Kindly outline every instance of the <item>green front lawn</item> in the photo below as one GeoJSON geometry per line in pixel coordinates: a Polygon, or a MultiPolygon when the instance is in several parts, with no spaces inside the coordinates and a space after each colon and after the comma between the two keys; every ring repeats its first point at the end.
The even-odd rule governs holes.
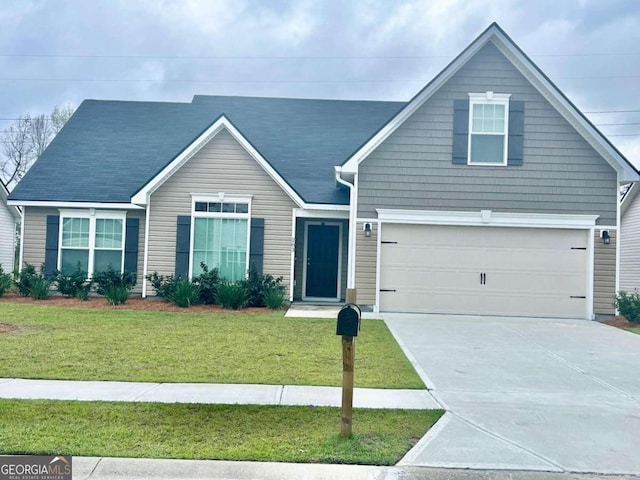
{"type": "Polygon", "coordinates": [[[637,334],[640,334],[640,326],[636,327],[631,327],[627,328],[627,330],[637,334]]]}
{"type": "MultiPolygon", "coordinates": [[[[335,335],[335,321],[324,319],[288,319],[281,312],[265,313],[195,313],[69,308],[2,302],[0,306],[0,323],[16,325],[21,329],[0,334],[0,377],[88,380],[108,380],[154,382],[186,382],[313,385],[341,386],[342,350],[340,337],[335,335]]],[[[401,388],[425,388],[422,382],[382,321],[364,319],[360,335],[356,341],[355,386],[360,387],[401,388]]]]}
{"type": "Polygon", "coordinates": [[[0,454],[57,454],[83,456],[133,457],[339,463],[393,465],[416,443],[444,412],[437,410],[354,410],[354,435],[350,438],[339,437],[340,411],[336,408],[140,403],[52,401],[38,400],[0,400],[0,454]]]}

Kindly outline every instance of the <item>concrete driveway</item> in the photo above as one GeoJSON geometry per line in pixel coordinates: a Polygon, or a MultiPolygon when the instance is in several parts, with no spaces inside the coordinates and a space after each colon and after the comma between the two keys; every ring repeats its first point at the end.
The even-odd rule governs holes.
{"type": "Polygon", "coordinates": [[[640,472],[640,336],[594,322],[566,320],[406,314],[383,314],[384,319],[430,389],[448,412],[403,460],[401,464],[464,468],[532,470],[634,474],[640,472]]]}

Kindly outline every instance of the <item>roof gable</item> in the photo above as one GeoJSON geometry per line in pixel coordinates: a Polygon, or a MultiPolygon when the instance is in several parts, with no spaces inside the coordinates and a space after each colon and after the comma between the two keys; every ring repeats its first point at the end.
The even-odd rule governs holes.
{"type": "Polygon", "coordinates": [[[528,80],[617,172],[619,181],[636,181],[640,179],[635,168],[548,78],[496,23],[493,23],[450,63],[428,84],[410,100],[402,110],[373,136],[339,168],[343,174],[352,174],[357,172],[359,164],[427,101],[437,91],[448,81],[475,55],[490,42],[503,53],[506,57],[528,80]]]}
{"type": "Polygon", "coordinates": [[[347,158],[405,104],[400,102],[381,102],[235,97],[210,97],[196,96],[191,103],[127,102],[86,100],[10,195],[12,201],[87,202],[130,204],[132,197],[196,142],[215,120],[224,116],[288,186],[307,204],[348,204],[349,196],[345,188],[336,186],[334,168],[347,158]]]}
{"type": "Polygon", "coordinates": [[[9,195],[9,191],[2,180],[0,180],[0,203],[6,206],[6,207],[15,219],[19,219],[21,217],[21,213],[19,208],[15,206],[9,205],[7,204],[7,200],[9,195]]]}

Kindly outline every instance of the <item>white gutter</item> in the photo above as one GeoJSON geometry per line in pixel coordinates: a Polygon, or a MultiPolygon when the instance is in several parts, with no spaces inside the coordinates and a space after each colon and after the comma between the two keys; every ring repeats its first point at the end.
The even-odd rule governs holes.
{"type": "Polygon", "coordinates": [[[347,288],[351,289],[355,288],[355,255],[356,233],[356,227],[355,223],[356,215],[356,200],[355,177],[353,184],[341,178],[341,167],[337,166],[335,168],[335,178],[337,182],[349,188],[350,192],[349,217],[348,232],[348,260],[347,283],[347,288]]]}

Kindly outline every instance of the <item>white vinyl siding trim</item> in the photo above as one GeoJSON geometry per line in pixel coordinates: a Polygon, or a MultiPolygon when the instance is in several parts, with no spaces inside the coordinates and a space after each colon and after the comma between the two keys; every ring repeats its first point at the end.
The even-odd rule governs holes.
{"type": "Polygon", "coordinates": [[[16,220],[6,205],[0,201],[0,264],[5,273],[11,273],[13,269],[15,249],[16,231],[16,220]]]}
{"type": "MultiPolygon", "coordinates": [[[[209,264],[205,261],[209,269],[218,268],[221,277],[231,281],[237,281],[246,277],[249,269],[251,224],[251,196],[227,194],[221,192],[215,195],[192,194],[192,214],[190,240],[189,277],[193,277],[196,270],[200,272],[199,261],[195,266],[197,250],[213,252],[211,254],[219,253],[219,262],[209,264]],[[238,275],[233,266],[231,278],[225,278],[225,268],[221,265],[222,253],[212,245],[208,244],[206,249],[198,249],[196,243],[196,223],[200,220],[213,220],[213,227],[222,229],[224,220],[234,220],[234,231],[236,225],[242,225],[246,229],[244,247],[244,268],[243,275],[238,275]],[[235,212],[210,212],[196,211],[196,203],[207,203],[236,205],[235,212]],[[237,213],[237,205],[247,205],[247,213],[237,213]]],[[[197,259],[202,261],[200,255],[197,259]]],[[[207,241],[210,235],[207,234],[207,241]]],[[[217,235],[214,231],[212,235],[217,235]]]]}
{"type": "MultiPolygon", "coordinates": [[[[63,256],[66,251],[78,250],[87,251],[87,271],[90,277],[95,273],[96,256],[96,252],[118,251],[120,254],[120,259],[119,272],[124,272],[125,233],[126,225],[126,212],[116,211],[72,210],[60,210],[59,234],[58,247],[58,256],[57,269],[63,272],[63,256]],[[103,220],[117,220],[120,224],[120,246],[116,247],[105,245],[100,245],[100,242],[96,242],[97,232],[97,222],[103,220]],[[71,220],[66,224],[74,228],[73,220],[84,220],[88,221],[88,236],[86,244],[82,241],[82,237],[75,238],[73,234],[75,230],[71,230],[70,235],[65,237],[65,220],[71,220]]],[[[84,229],[84,222],[75,226],[84,229]]],[[[70,274],[74,269],[64,272],[70,274]]]]}
{"type": "Polygon", "coordinates": [[[481,94],[469,93],[469,124],[468,147],[468,165],[507,166],[508,138],[509,104],[510,94],[496,94],[492,92],[488,92],[481,94]],[[478,158],[480,154],[478,145],[490,139],[497,139],[496,144],[501,144],[501,154],[496,153],[495,160],[486,160],[486,157],[478,158]]]}

